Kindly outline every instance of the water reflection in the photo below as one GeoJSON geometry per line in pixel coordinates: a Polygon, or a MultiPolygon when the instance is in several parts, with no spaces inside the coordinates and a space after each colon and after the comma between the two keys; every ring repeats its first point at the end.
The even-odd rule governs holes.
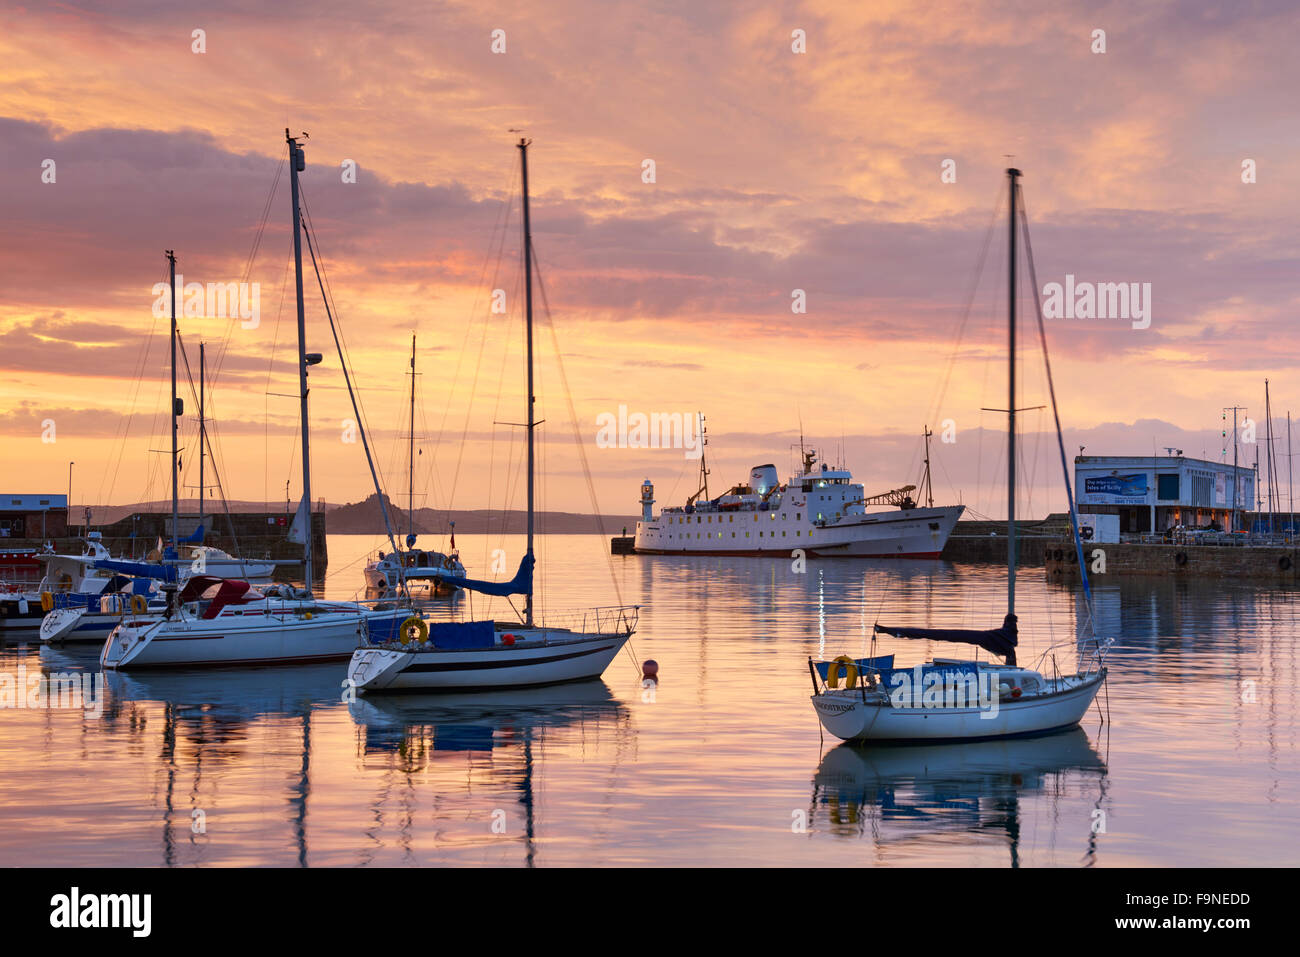
{"type": "MultiPolygon", "coordinates": [[[[869,859],[886,864],[1292,865],[1299,826],[1300,681],[1296,675],[1299,590],[1246,583],[1097,577],[1098,634],[1115,636],[1106,691],[1080,733],[998,744],[861,751],[820,741],[808,700],[807,656],[818,651],[867,654],[872,622],[896,619],[962,627],[983,624],[1006,597],[1004,569],[933,562],[811,562],[801,574],[786,560],[627,557],[615,561],[622,599],[645,604],[632,654],[618,658],[601,683],[486,696],[344,699],[343,665],[107,675],[109,693],[103,715],[19,706],[0,709],[0,864],[101,865],[343,866],[368,864],[825,866],[869,859]],[[662,685],[647,699],[635,661],[658,660],[662,685]],[[791,832],[791,810],[813,821],[803,836],[791,832]],[[1107,831],[1092,833],[1096,810],[1107,812],[1107,831]]],[[[607,601],[606,540],[550,535],[548,601],[558,609],[607,601]]],[[[1027,657],[1084,635],[1078,590],[1025,575],[1017,593],[1027,657]]],[[[97,650],[19,642],[0,648],[0,675],[99,671],[97,650]]],[[[896,653],[904,666],[953,649],[882,638],[875,653],[896,653]]],[[[331,535],[331,566],[344,570],[375,544],[331,535]]],[[[436,614],[485,616],[488,603],[468,596],[436,614]]],[[[360,565],[338,579],[353,593],[360,565]]],[[[511,617],[500,599],[491,612],[511,617]]]]}
{"type": "Polygon", "coordinates": [[[473,842],[502,837],[523,844],[519,863],[532,868],[536,862],[539,822],[537,790],[543,756],[551,743],[563,749],[573,740],[580,755],[601,752],[602,739],[612,739],[614,767],[631,758],[632,734],[629,711],[601,680],[564,685],[495,693],[371,696],[350,701],[348,709],[359,730],[357,752],[362,768],[379,776],[369,808],[373,824],[366,834],[377,848],[383,845],[383,833],[395,826],[405,862],[414,863],[415,784],[419,778],[432,777],[439,787],[434,802],[434,827],[440,840],[473,842]],[[521,827],[512,828],[509,811],[495,805],[504,799],[514,804],[521,827]],[[486,803],[476,795],[483,790],[491,800],[486,803]],[[397,807],[396,821],[389,821],[393,804],[397,807]]]}
{"type": "Polygon", "coordinates": [[[1052,804],[1051,816],[1067,845],[1077,837],[1081,863],[1091,865],[1096,853],[1095,815],[1079,801],[1072,815],[1060,815],[1056,802],[1070,792],[1095,794],[1092,809],[1104,810],[1108,767],[1082,728],[1048,736],[964,744],[881,747],[842,744],[825,753],[814,775],[809,821],[837,838],[870,838],[883,858],[890,845],[934,842],[957,833],[995,838],[1007,846],[1009,866],[1020,867],[1022,800],[1044,799],[1052,804]]]}

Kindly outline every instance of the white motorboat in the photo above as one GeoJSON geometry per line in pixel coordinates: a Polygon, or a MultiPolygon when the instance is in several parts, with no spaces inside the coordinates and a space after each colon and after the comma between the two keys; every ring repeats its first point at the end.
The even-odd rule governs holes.
{"type": "Polygon", "coordinates": [[[102,567],[101,563],[111,559],[110,551],[103,545],[100,532],[92,531],[85,536],[83,552],[79,555],[43,553],[39,557],[46,567],[42,578],[38,584],[25,590],[0,594],[0,633],[39,629],[45,616],[56,607],[87,608],[92,602],[98,605],[98,596],[116,580],[115,571],[102,567]]]}
{"type": "Polygon", "coordinates": [[[424,578],[495,596],[524,595],[525,599],[522,623],[509,625],[492,621],[423,624],[402,630],[401,638],[382,648],[362,647],[354,653],[347,676],[359,693],[403,691],[482,691],[550,685],[599,677],[635,631],[639,609],[633,606],[598,609],[574,615],[563,621],[534,619],[533,592],[535,495],[534,414],[532,333],[532,245],[529,220],[527,164],[527,139],[519,142],[523,190],[523,239],[526,300],[527,400],[527,546],[515,578],[508,582],[473,581],[438,569],[403,573],[406,579],[424,578]]]}
{"type": "Polygon", "coordinates": [[[112,632],[126,617],[164,613],[166,601],[155,586],[146,592],[132,591],[129,584],[122,590],[107,591],[100,595],[98,601],[87,606],[68,606],[55,608],[42,619],[39,632],[40,641],[45,644],[103,644],[112,632]]]}
{"type": "MultiPolygon", "coordinates": [[[[1015,513],[1016,437],[1016,296],[1011,294],[1009,315],[1008,486],[1008,608],[1001,628],[987,630],[937,629],[875,625],[873,635],[972,644],[1004,658],[1004,663],[938,658],[910,669],[878,666],[873,660],[854,660],[845,656],[819,665],[809,659],[814,689],[812,704],[823,726],[829,733],[848,741],[965,742],[1048,733],[1079,724],[1106,677],[1104,658],[1110,642],[1093,639],[1089,647],[1077,648],[1071,641],[1068,655],[1075,657],[1076,671],[1063,674],[1057,656],[1067,656],[1064,646],[1050,648],[1040,657],[1038,670],[1017,666],[1018,631],[1015,604],[1016,539],[1015,513]]],[[[1008,171],[1011,289],[1015,289],[1016,238],[1019,170],[1008,171]]],[[[1080,569],[1084,568],[1076,511],[1056,416],[1057,435],[1080,569]]],[[[1054,415],[1056,403],[1040,310],[1039,328],[1054,415]]],[[[1085,598],[1088,590],[1086,571],[1083,575],[1085,598]]]]}

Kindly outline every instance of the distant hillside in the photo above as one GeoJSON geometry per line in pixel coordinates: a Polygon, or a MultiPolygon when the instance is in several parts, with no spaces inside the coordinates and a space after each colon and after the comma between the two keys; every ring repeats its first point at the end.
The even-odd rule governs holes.
{"type": "MultiPolygon", "coordinates": [[[[446,534],[449,530],[449,522],[454,519],[456,531],[465,534],[522,534],[526,532],[526,512],[521,510],[505,512],[489,510],[446,510],[422,508],[414,510],[414,527],[417,534],[446,534]]],[[[385,530],[382,512],[378,497],[372,495],[360,503],[327,507],[327,529],[329,533],[365,533],[382,534],[385,530]]],[[[601,531],[596,515],[551,511],[537,513],[537,531],[552,534],[587,534],[601,531]]],[[[637,516],[603,516],[604,533],[611,535],[619,534],[625,525],[631,531],[637,520],[637,516]]],[[[408,512],[388,499],[389,515],[398,533],[404,534],[408,528],[408,512]]]]}
{"type": "MultiPolygon", "coordinates": [[[[92,525],[104,525],[111,524],[136,513],[171,513],[171,499],[161,501],[143,502],[124,505],[90,507],[92,525]]],[[[288,513],[292,511],[283,501],[271,502],[233,500],[228,503],[230,513],[288,513]]],[[[209,499],[204,502],[205,515],[222,515],[227,508],[219,499],[215,501],[209,499]]],[[[178,512],[183,515],[192,515],[198,512],[198,500],[183,500],[178,503],[178,512]]],[[[81,525],[83,505],[75,503],[72,510],[72,522],[81,525]]]]}
{"type": "MultiPolygon", "coordinates": [[[[454,519],[457,531],[463,534],[522,534],[526,532],[526,511],[514,510],[505,513],[491,510],[445,510],[422,508],[415,510],[415,529],[417,534],[445,534],[449,529],[449,522],[454,519]]],[[[361,502],[339,505],[325,504],[328,533],[383,534],[385,530],[378,497],[373,494],[361,502]]],[[[589,514],[550,511],[537,513],[538,532],[556,534],[586,534],[600,531],[596,517],[589,514]]],[[[92,523],[98,527],[111,524],[136,513],[170,513],[171,503],[170,499],[117,506],[92,507],[92,523]]],[[[232,500],[227,504],[231,513],[290,513],[284,502],[270,502],[232,500]]],[[[604,516],[604,531],[610,535],[619,534],[624,526],[632,531],[638,516],[604,516]]],[[[397,531],[404,535],[408,527],[407,510],[398,506],[389,498],[388,506],[397,531]]],[[[205,514],[220,516],[226,509],[219,500],[205,502],[205,514]]],[[[185,516],[197,514],[197,500],[179,502],[179,512],[185,516]]],[[[80,523],[80,506],[73,506],[74,521],[80,523]]]]}

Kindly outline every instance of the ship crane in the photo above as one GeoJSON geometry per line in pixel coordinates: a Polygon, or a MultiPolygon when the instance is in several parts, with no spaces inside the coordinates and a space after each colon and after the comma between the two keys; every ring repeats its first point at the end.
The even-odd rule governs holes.
{"type": "Polygon", "coordinates": [[[916,504],[909,493],[916,489],[916,485],[906,485],[906,486],[873,496],[863,498],[857,503],[865,506],[878,505],[891,505],[903,508],[913,508],[916,504]]]}

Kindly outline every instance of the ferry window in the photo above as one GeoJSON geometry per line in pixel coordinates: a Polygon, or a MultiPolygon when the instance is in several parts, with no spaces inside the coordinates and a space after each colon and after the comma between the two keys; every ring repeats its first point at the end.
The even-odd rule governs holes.
{"type": "Polygon", "coordinates": [[[801,513],[797,511],[796,515],[796,519],[797,521],[801,520],[801,513]]]}
{"type": "Polygon", "coordinates": [[[785,513],[781,513],[781,519],[784,520],[786,519],[786,515],[785,513]]]}
{"type": "Polygon", "coordinates": [[[728,517],[728,521],[730,522],[734,521],[734,516],[729,515],[728,517]]]}
{"type": "Polygon", "coordinates": [[[786,537],[786,533],[783,529],[782,533],[782,537],[786,537]]]}
{"type": "Polygon", "coordinates": [[[746,531],[745,535],[746,537],[750,537],[750,532],[746,531]]]}
{"type": "Polygon", "coordinates": [[[731,532],[731,537],[735,537],[735,531],[731,532]]]}

